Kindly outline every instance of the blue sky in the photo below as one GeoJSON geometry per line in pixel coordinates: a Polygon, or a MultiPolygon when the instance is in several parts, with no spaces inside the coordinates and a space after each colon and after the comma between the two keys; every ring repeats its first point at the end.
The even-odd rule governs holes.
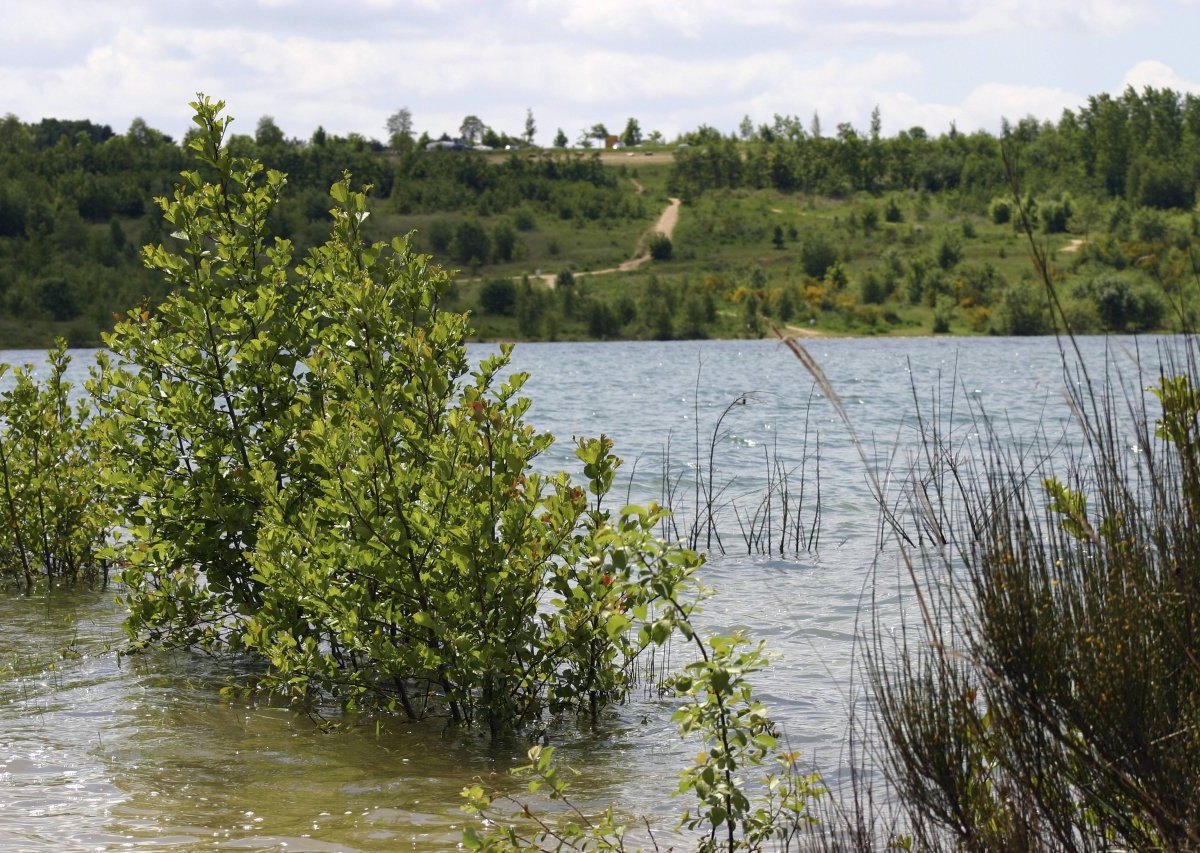
{"type": "Polygon", "coordinates": [[[629,116],[670,138],[705,123],[731,133],[746,114],[757,124],[770,122],[776,113],[799,116],[807,127],[815,110],[828,133],[843,121],[865,130],[873,107],[880,109],[885,136],[918,124],[937,135],[954,123],[961,130],[998,130],[1001,118],[1057,118],[1064,108],[1079,108],[1089,95],[1150,85],[1200,93],[1200,0],[618,0],[145,0],[0,0],[0,110],[30,122],[45,117],[93,119],[123,132],[135,116],[176,137],[188,127],[188,102],[198,90],[225,100],[240,132],[252,132],[258,117],[270,114],[286,135],[307,138],[318,125],[338,135],[353,132],[384,139],[387,115],[408,106],[417,132],[454,133],[468,113],[499,130],[519,135],[531,108],[542,145],[561,127],[572,140],[598,121],[618,132],[629,116]]]}

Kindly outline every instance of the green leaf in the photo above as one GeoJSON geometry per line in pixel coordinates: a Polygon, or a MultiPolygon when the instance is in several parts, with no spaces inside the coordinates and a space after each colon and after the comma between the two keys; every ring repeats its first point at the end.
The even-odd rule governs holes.
{"type": "Polygon", "coordinates": [[[1070,490],[1055,477],[1043,479],[1043,486],[1051,498],[1049,510],[1062,516],[1059,523],[1062,530],[1077,539],[1095,539],[1095,533],[1087,517],[1085,496],[1080,492],[1070,490]]]}

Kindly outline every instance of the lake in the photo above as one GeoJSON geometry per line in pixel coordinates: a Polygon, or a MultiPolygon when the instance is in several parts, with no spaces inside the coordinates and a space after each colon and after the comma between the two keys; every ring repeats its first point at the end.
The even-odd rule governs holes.
{"type": "MultiPolygon", "coordinates": [[[[880,518],[866,472],[872,467],[890,496],[920,453],[916,406],[965,443],[977,430],[981,411],[1014,443],[1061,434],[1068,424],[1063,365],[1055,339],[814,339],[804,342],[840,397],[854,437],[789,349],[773,341],[520,344],[513,353],[512,369],[529,371],[530,422],[560,439],[540,464],[577,471],[570,438],[606,433],[626,462],[619,492],[641,503],[673,492],[682,533],[696,516],[695,473],[710,476],[719,491],[717,525],[725,553],[712,553],[700,579],[718,591],[702,618],[709,631],[745,628],[779,655],[773,668],[754,682],[792,747],[802,751],[835,787],[846,773],[845,739],[851,704],[855,640],[870,627],[872,596],[884,628],[894,627],[902,616],[893,546],[879,554],[880,518]],[[785,523],[778,499],[767,513],[760,501],[771,485],[777,492],[785,472],[792,512],[785,523]]],[[[119,657],[121,611],[109,592],[0,598],[0,850],[207,849],[345,851],[453,849],[465,818],[458,810],[460,789],[478,776],[502,785],[505,772],[524,758],[525,745],[445,730],[440,723],[365,725],[330,734],[286,709],[227,701],[219,692],[230,670],[218,662],[182,653],[119,657]]],[[[549,735],[564,763],[586,769],[575,789],[585,805],[614,801],[624,815],[646,814],[667,835],[683,803],[671,801],[677,773],[697,746],[678,742],[670,718],[672,703],[647,691],[613,713],[599,728],[570,725],[549,735]]],[[[1154,366],[1163,338],[1082,339],[1084,359],[1096,373],[1113,364],[1133,383],[1138,354],[1154,366]]],[[[0,361],[40,361],[41,353],[7,352],[0,361]]],[[[78,351],[74,370],[80,383],[92,354],[78,351]]],[[[477,358],[496,348],[473,344],[477,358]]]]}

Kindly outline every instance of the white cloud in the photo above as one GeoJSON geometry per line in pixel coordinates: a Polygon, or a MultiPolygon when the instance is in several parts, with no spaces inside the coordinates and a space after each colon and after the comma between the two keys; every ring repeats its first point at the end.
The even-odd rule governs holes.
{"type": "Polygon", "coordinates": [[[0,35],[0,110],[12,110],[28,121],[47,115],[83,117],[124,127],[135,114],[171,134],[187,128],[187,102],[199,89],[228,101],[244,133],[258,115],[271,114],[288,135],[307,136],[318,123],[331,132],[382,136],[384,118],[401,105],[413,109],[418,131],[453,131],[468,112],[505,131],[518,132],[530,106],[547,141],[560,124],[570,134],[599,120],[612,124],[635,114],[646,128],[689,130],[702,122],[730,131],[747,112],[755,122],[769,122],[775,112],[809,117],[815,108],[830,131],[842,120],[864,129],[875,104],[882,109],[885,133],[918,123],[938,133],[954,119],[961,129],[998,127],[999,116],[1052,118],[1083,101],[1072,90],[1096,93],[1115,85],[1112,68],[1130,68],[1121,85],[1199,88],[1173,69],[1191,67],[1200,0],[728,0],[364,0],[344,5],[320,0],[42,0],[37,5],[10,3],[0,35]]]}
{"type": "Polygon", "coordinates": [[[852,9],[854,14],[826,9],[822,30],[828,37],[843,41],[867,39],[957,39],[1009,33],[1060,32],[1073,34],[1096,33],[1112,34],[1154,18],[1157,14],[1154,5],[1143,0],[993,0],[989,2],[947,2],[913,3],[902,0],[863,0],[852,4],[836,4],[844,9],[852,9]]]}
{"type": "Polygon", "coordinates": [[[1128,86],[1140,91],[1147,87],[1162,89],[1168,88],[1178,92],[1200,93],[1200,82],[1188,80],[1180,76],[1169,66],[1161,61],[1147,60],[1136,64],[1123,77],[1119,91],[1124,91],[1128,86]]]}
{"type": "Polygon", "coordinates": [[[517,6],[531,12],[531,18],[554,21],[567,32],[592,38],[616,35],[641,41],[653,33],[697,38],[714,17],[711,0],[651,0],[565,0],[525,0],[517,6]]]}
{"type": "Polygon", "coordinates": [[[1156,13],[1155,4],[1144,0],[927,0],[917,3],[906,0],[744,0],[735,4],[719,0],[516,0],[516,9],[557,22],[568,31],[594,37],[614,34],[643,39],[654,33],[680,35],[692,38],[735,31],[772,29],[792,33],[815,33],[822,37],[943,38],[1001,32],[1069,28],[1075,31],[1113,33],[1152,18],[1156,13]]]}
{"type": "Polygon", "coordinates": [[[113,16],[106,14],[103,7],[98,8],[95,15],[80,15],[75,5],[67,0],[46,0],[38,3],[5,3],[3,26],[0,30],[0,44],[7,48],[51,48],[94,38],[98,29],[102,31],[112,22],[113,16]]]}
{"type": "Polygon", "coordinates": [[[1040,120],[1057,120],[1065,109],[1078,107],[1084,100],[1084,96],[1060,88],[1044,86],[1021,86],[991,83],[981,85],[972,90],[959,107],[960,123],[969,128],[996,128],[1001,117],[1016,121],[1031,115],[1040,120]]]}

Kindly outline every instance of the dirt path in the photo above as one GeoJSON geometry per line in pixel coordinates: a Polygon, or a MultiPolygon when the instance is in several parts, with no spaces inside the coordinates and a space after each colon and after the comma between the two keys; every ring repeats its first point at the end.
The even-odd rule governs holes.
{"type": "Polygon", "coordinates": [[[1078,239],[1073,239],[1059,251],[1066,253],[1074,253],[1079,251],[1085,243],[1085,240],[1076,238],[1078,239]]]}
{"type": "MultiPolygon", "coordinates": [[[[578,272],[573,275],[578,277],[635,271],[651,260],[648,244],[648,237],[659,232],[671,240],[678,220],[682,199],[670,198],[668,206],[664,209],[654,226],[650,229],[639,240],[633,257],[623,262],[615,268],[578,272]]],[[[539,279],[553,290],[557,278],[556,274],[542,274],[531,277],[539,279]]],[[[643,188],[636,180],[630,179],[641,193],[643,188]]]]}
{"type": "Polygon", "coordinates": [[[790,325],[786,325],[781,329],[787,335],[798,338],[810,338],[827,337],[828,333],[813,328],[790,325]]]}
{"type": "MultiPolygon", "coordinates": [[[[650,234],[660,233],[671,239],[678,221],[681,200],[677,198],[670,198],[669,203],[660,216],[650,234]]],[[[618,271],[625,272],[636,270],[651,260],[647,240],[647,234],[639,241],[637,255],[619,265],[618,271]]]]}

